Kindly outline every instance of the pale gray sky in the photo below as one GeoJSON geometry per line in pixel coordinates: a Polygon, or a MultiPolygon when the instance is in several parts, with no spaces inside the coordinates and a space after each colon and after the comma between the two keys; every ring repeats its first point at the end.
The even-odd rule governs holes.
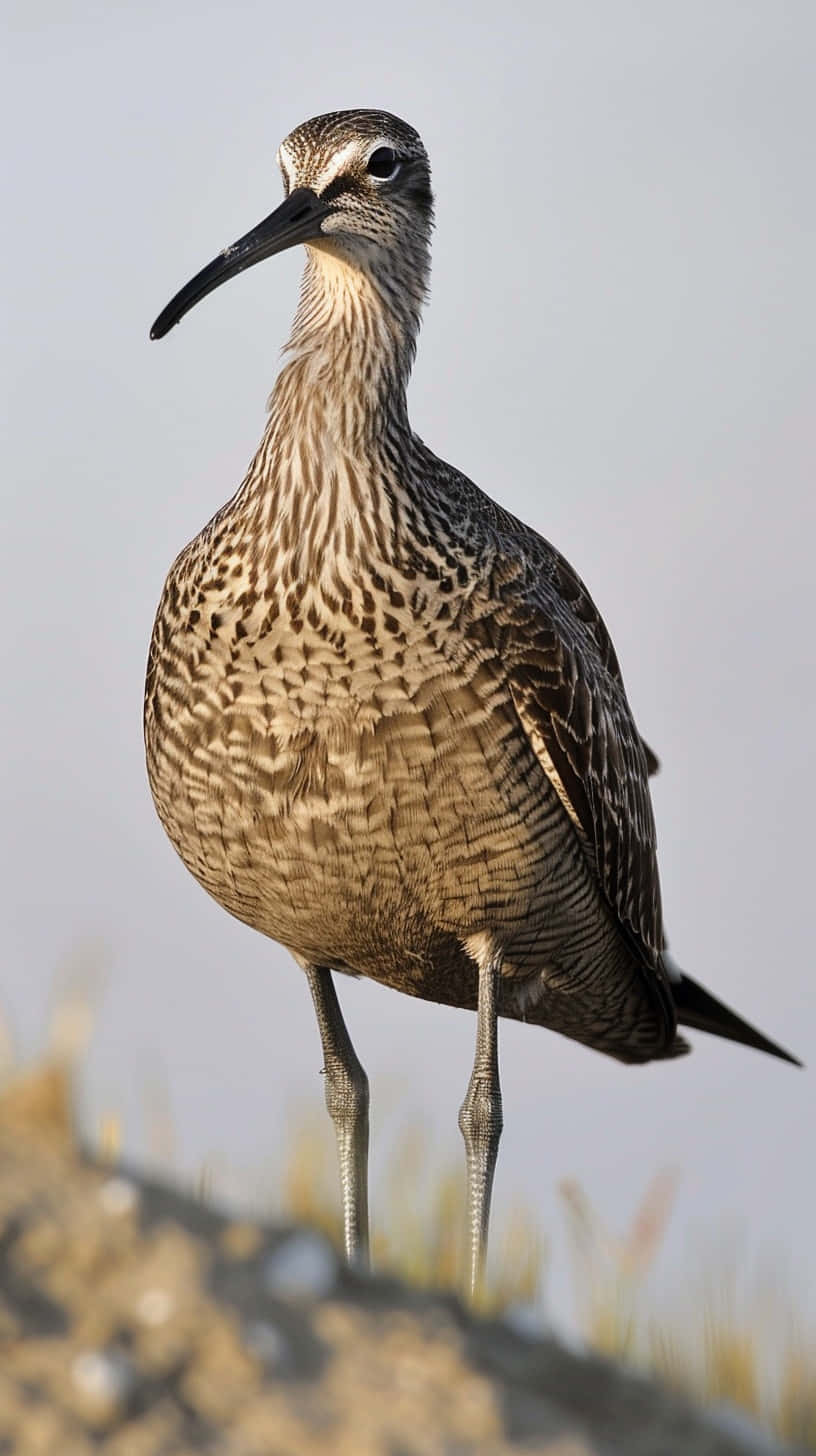
{"type": "MultiPolygon", "coordinates": [[[[432,294],[411,395],[414,425],[433,447],[555,542],[585,577],[612,630],[640,727],[664,761],[654,792],[667,919],[677,960],[767,1032],[816,1064],[813,923],[814,579],[814,6],[807,0],[486,4],[277,4],[44,4],[12,4],[13,68],[5,92],[9,432],[3,507],[6,610],[3,636],[3,998],[29,1051],[41,1038],[56,961],[83,936],[102,935],[112,950],[109,982],[84,1080],[88,1122],[110,1105],[124,1109],[129,1150],[141,1148],[142,1088],[159,1072],[167,1080],[185,1168],[216,1152],[237,1168],[258,1169],[279,1155],[286,1109],[300,1097],[319,1097],[319,1049],[306,987],[285,954],[227,917],[183,871],[154,816],[144,775],[140,715],[144,661],[155,605],[171,558],[235,488],[254,449],[296,297],[301,258],[286,254],[232,281],[161,343],[148,343],[149,323],[180,284],[280,199],[274,156],[280,138],[309,114],[353,105],[385,106],[419,128],[431,154],[438,204],[432,294]]],[[[499,1211],[521,1193],[557,1237],[556,1181],[576,1173],[613,1221],[629,1212],[653,1171],[669,1162],[684,1173],[668,1259],[686,1257],[689,1229],[739,1223],[750,1247],[781,1251],[801,1278],[815,1282],[814,1076],[697,1035],[693,1056],[677,1064],[628,1069],[543,1031],[507,1024],[500,1037],[506,1120],[496,1199],[499,1211]]],[[[344,981],[342,1005],[372,1083],[375,1140],[402,1105],[437,1129],[441,1145],[458,1153],[456,1114],[472,1061],[473,1017],[344,981]]]]}

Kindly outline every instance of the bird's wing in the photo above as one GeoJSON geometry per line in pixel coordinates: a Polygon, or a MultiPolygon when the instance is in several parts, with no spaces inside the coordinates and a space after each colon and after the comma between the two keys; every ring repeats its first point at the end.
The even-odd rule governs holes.
{"type": "Polygon", "coordinates": [[[655,760],[636,729],[612,643],[602,618],[580,578],[554,548],[536,538],[542,548],[502,595],[510,648],[507,657],[510,689],[519,719],[543,767],[580,835],[605,895],[623,928],[655,967],[663,946],[662,912],[656,854],[656,834],[647,777],[655,760]]]}

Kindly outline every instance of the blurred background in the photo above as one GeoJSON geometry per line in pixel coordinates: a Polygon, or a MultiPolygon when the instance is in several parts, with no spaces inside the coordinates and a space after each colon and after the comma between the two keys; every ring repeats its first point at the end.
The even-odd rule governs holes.
{"type": "MultiPolygon", "coordinates": [[[[816,699],[812,627],[814,506],[814,9],[808,0],[471,4],[278,3],[11,3],[6,83],[6,459],[2,485],[6,611],[2,637],[2,970],[0,997],[23,1056],[37,1052],[65,957],[99,967],[104,989],[81,1081],[81,1112],[89,1137],[115,1114],[128,1158],[156,1156],[155,1125],[173,1129],[166,1157],[191,1181],[204,1165],[216,1196],[272,1209],[292,1125],[321,1096],[319,1043],[305,983],[283,951],[229,918],[188,876],[158,826],[145,781],[140,721],[144,663],[155,607],[170,560],[236,487],[255,448],[296,299],[301,258],[289,253],[231,282],[159,345],[148,341],[149,324],[180,284],[278,203],[275,148],[294,124],[319,111],[362,105],[392,109],[420,129],[432,159],[438,204],[432,292],[410,397],[414,426],[430,445],[557,544],[585,578],[612,631],[639,726],[663,762],[654,790],[667,923],[676,959],[747,1018],[812,1064],[816,1043],[812,903],[816,699]]],[[[508,1023],[500,1029],[505,1122],[496,1193],[497,1220],[520,1199],[552,1242],[546,1308],[565,1329],[575,1315],[556,1187],[574,1177],[613,1226],[624,1226],[659,1169],[679,1170],[676,1206],[662,1255],[666,1278],[679,1285],[714,1235],[740,1270],[769,1260],[801,1309],[811,1309],[816,1270],[813,1075],[693,1033],[694,1054],[679,1063],[627,1069],[544,1031],[508,1023]]],[[[344,980],[340,999],[371,1085],[374,1174],[404,1119],[422,1126],[441,1159],[460,1157],[456,1115],[472,1065],[473,1017],[344,980]]]]}

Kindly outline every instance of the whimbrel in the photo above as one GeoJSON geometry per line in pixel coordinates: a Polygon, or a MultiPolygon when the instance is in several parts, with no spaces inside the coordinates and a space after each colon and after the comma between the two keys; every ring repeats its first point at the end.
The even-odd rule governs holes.
{"type": "Polygon", "coordinates": [[[459,1120],[467,1154],[470,1288],[482,1278],[492,1184],[502,1120],[497,1051],[497,1016],[537,1022],[629,1064],[677,1056],[688,1049],[676,1026],[693,1026],[795,1061],[673,966],[666,957],[648,771],[656,765],[633,720],[611,639],[583,582],[558,551],[428,449],[409,427],[406,392],[428,277],[433,204],[427,155],[416,131],[389,113],[356,109],[318,117],[294,129],[278,151],[286,198],[264,221],[203,269],[158,316],[151,337],[160,338],[212,289],[257,261],[302,242],[308,252],[300,302],[260,446],[238,491],[179,556],[170,570],[155,620],[146,677],[145,729],[149,778],[160,820],[188,869],[228,911],[286,947],[306,973],[322,1037],[328,1106],[337,1135],[346,1251],[351,1261],[367,1259],[368,1086],[338,1006],[331,972],[364,975],[418,997],[477,1010],[476,1057],[459,1120]]]}

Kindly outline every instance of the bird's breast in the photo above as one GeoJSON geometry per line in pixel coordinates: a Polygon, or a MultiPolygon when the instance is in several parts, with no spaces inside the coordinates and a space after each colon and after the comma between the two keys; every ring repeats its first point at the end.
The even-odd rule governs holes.
{"type": "Polygon", "coordinates": [[[497,664],[473,651],[457,652],[450,605],[435,626],[434,602],[384,601],[367,589],[363,600],[330,613],[313,597],[302,596],[295,613],[280,594],[246,609],[245,601],[179,612],[172,628],[160,608],[147,682],[146,735],[150,782],[161,820],[186,865],[215,897],[231,911],[305,956],[335,946],[334,960],[365,961],[364,939],[376,946],[380,965],[387,940],[399,940],[402,959],[413,941],[441,933],[461,934],[497,865],[505,865],[509,892],[524,896],[525,828],[518,773],[505,770],[520,755],[519,728],[497,664]]]}

